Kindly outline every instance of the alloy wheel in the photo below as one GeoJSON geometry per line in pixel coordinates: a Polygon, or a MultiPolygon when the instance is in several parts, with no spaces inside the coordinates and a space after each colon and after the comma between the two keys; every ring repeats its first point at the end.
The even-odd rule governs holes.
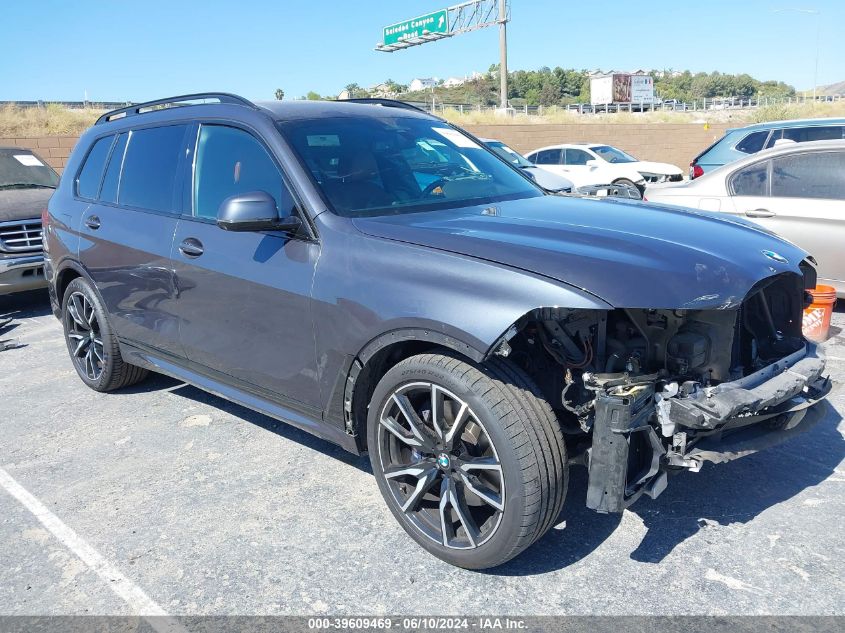
{"type": "Polygon", "coordinates": [[[73,361],[84,375],[92,381],[97,381],[102,374],[105,362],[105,355],[100,328],[92,302],[81,292],[74,292],[68,299],[65,320],[67,338],[73,361]]]}
{"type": "Polygon", "coordinates": [[[428,382],[414,382],[397,387],[387,400],[379,416],[378,441],[379,464],[393,499],[411,524],[426,537],[447,548],[460,549],[474,549],[489,540],[499,527],[505,506],[505,489],[502,468],[495,448],[482,423],[466,402],[441,386],[428,382]]]}

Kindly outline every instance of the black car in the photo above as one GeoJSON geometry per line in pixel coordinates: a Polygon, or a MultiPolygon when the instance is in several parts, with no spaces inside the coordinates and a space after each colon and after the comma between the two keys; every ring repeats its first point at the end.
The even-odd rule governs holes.
{"type": "Polygon", "coordinates": [[[0,147],[0,295],[46,287],[43,269],[42,240],[42,214],[46,209],[48,201],[60,180],[56,172],[31,150],[19,147],[0,147]]]}
{"type": "Polygon", "coordinates": [[[146,103],[106,114],[80,138],[52,200],[46,230],[46,265],[54,311],[62,322],[71,359],[83,383],[105,392],[138,382],[151,370],[172,376],[314,433],[356,453],[368,452],[379,488],[395,517],[415,541],[441,559],[470,569],[496,566],[519,554],[557,522],[566,492],[570,464],[589,469],[588,506],[600,512],[620,512],[644,494],[655,498],[666,486],[668,473],[745,455],[812,426],[827,413],[824,359],[801,335],[802,310],[815,280],[814,262],[795,246],[741,220],[618,199],[554,197],[463,130],[396,101],[255,103],[228,94],[203,94],[146,103]]]}

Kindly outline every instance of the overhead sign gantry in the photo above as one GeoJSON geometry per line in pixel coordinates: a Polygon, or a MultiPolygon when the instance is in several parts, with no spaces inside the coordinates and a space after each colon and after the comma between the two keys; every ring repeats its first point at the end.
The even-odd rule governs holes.
{"type": "Polygon", "coordinates": [[[510,12],[507,0],[473,0],[410,19],[395,23],[383,28],[383,38],[374,50],[382,52],[393,52],[499,24],[500,31],[500,106],[507,109],[507,58],[506,25],[510,18],[510,12]]]}

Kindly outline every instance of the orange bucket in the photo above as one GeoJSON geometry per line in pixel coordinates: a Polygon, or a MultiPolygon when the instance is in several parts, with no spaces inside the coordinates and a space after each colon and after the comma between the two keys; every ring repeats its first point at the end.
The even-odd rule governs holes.
{"type": "Polygon", "coordinates": [[[810,291],[813,297],[813,303],[804,310],[802,329],[805,337],[813,342],[820,343],[828,338],[832,311],[837,298],[835,288],[825,285],[819,285],[810,291]]]}

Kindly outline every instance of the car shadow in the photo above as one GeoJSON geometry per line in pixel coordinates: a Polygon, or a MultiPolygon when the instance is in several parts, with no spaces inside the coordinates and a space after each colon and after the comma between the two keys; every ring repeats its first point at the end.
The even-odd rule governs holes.
{"type": "Polygon", "coordinates": [[[11,338],[7,338],[20,324],[19,319],[43,316],[51,313],[49,297],[45,289],[0,296],[0,352],[24,348],[28,345],[11,338]]]}
{"type": "MultiPolygon", "coordinates": [[[[630,554],[632,560],[647,563],[659,563],[679,545],[705,528],[747,523],[764,511],[795,496],[827,479],[845,458],[845,440],[838,429],[842,417],[830,407],[830,414],[814,428],[778,446],[738,460],[718,465],[706,464],[699,473],[684,472],[670,479],[667,490],[655,500],[642,498],[628,509],[641,519],[647,532],[630,554]]],[[[586,508],[586,468],[575,467],[570,469],[571,476],[568,496],[560,519],[566,522],[556,526],[539,542],[517,558],[485,573],[510,576],[534,575],[562,569],[587,557],[599,547],[620,524],[622,515],[600,515],[586,508]]]]}
{"type": "Polygon", "coordinates": [[[43,316],[52,313],[48,294],[46,290],[35,290],[13,294],[0,296],[0,322],[7,318],[27,318],[43,316]]]}
{"type": "Polygon", "coordinates": [[[233,402],[204,391],[189,384],[161,374],[152,373],[148,379],[129,387],[113,392],[115,394],[128,394],[147,393],[157,391],[168,391],[173,395],[216,408],[273,433],[282,438],[296,442],[311,449],[327,455],[367,473],[372,473],[369,461],[366,457],[354,455],[334,444],[295,427],[233,402]]]}

